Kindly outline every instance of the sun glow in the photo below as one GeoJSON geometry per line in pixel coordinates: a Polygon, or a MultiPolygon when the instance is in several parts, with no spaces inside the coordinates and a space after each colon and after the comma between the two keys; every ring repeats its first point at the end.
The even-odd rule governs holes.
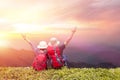
{"type": "Polygon", "coordinates": [[[0,47],[7,47],[9,45],[9,41],[6,40],[7,34],[1,33],[0,34],[0,47]]]}
{"type": "Polygon", "coordinates": [[[0,47],[7,47],[9,44],[10,43],[6,40],[0,40],[0,47]]]}
{"type": "Polygon", "coordinates": [[[14,25],[15,29],[15,32],[18,33],[29,33],[33,32],[42,31],[43,29],[43,27],[38,25],[32,24],[16,24],[14,25]]]}

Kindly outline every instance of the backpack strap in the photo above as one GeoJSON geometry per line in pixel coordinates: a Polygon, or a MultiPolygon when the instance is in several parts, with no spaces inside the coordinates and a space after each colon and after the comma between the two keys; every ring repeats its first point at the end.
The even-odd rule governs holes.
{"type": "Polygon", "coordinates": [[[56,47],[54,47],[54,53],[57,59],[57,61],[60,62],[58,63],[62,65],[63,64],[58,56],[56,49],[56,47]]]}
{"type": "Polygon", "coordinates": [[[47,69],[52,68],[52,61],[50,56],[48,55],[50,54],[46,54],[47,56],[47,69]]]}

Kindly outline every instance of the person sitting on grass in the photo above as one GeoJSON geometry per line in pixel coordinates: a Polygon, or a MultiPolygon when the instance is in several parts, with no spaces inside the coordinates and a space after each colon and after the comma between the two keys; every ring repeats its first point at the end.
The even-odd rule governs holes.
{"type": "Polygon", "coordinates": [[[22,34],[23,39],[28,42],[30,46],[31,46],[35,54],[35,57],[32,64],[33,69],[36,69],[34,70],[39,71],[47,69],[47,48],[48,46],[46,41],[40,41],[37,47],[34,47],[34,46],[31,41],[26,38],[26,37],[27,36],[22,34]]]}
{"type": "Polygon", "coordinates": [[[51,61],[49,62],[51,62],[51,66],[55,69],[58,69],[65,65],[67,66],[67,62],[66,64],[67,60],[65,55],[63,55],[63,51],[68,44],[72,38],[74,34],[76,31],[76,26],[72,31],[72,32],[69,38],[66,40],[61,44],[60,43],[60,42],[57,38],[53,37],[51,38],[48,44],[47,52],[48,56],[48,57],[51,61]]]}

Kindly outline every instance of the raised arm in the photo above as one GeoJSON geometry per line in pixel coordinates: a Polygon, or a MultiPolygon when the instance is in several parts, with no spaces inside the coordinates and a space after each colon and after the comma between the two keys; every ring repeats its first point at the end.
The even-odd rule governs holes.
{"type": "Polygon", "coordinates": [[[68,40],[64,41],[65,46],[69,43],[73,36],[76,31],[77,27],[73,27],[75,28],[73,29],[71,35],[66,39],[68,40]]]}
{"type": "Polygon", "coordinates": [[[25,34],[21,34],[21,35],[26,42],[31,46],[34,51],[35,51],[35,48],[31,41],[27,39],[25,34]]]}

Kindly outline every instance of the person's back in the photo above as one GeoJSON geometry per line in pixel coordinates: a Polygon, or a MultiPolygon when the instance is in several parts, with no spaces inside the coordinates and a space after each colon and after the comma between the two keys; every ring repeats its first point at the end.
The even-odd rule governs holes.
{"type": "Polygon", "coordinates": [[[37,51],[39,54],[34,59],[33,63],[32,64],[33,69],[37,70],[38,71],[44,70],[47,69],[47,43],[45,41],[41,41],[37,47],[37,49],[38,49],[37,51]],[[40,50],[38,51],[38,50],[40,50]]]}
{"type": "Polygon", "coordinates": [[[36,69],[34,70],[39,71],[47,69],[47,62],[46,64],[47,60],[46,54],[40,54],[34,58],[32,65],[33,69],[36,69]]]}
{"type": "Polygon", "coordinates": [[[56,47],[52,46],[48,46],[47,50],[48,52],[48,56],[50,60],[51,58],[51,64],[53,68],[61,68],[64,64],[64,63],[63,59],[61,55],[61,51],[59,47],[57,45],[56,47]]]}

